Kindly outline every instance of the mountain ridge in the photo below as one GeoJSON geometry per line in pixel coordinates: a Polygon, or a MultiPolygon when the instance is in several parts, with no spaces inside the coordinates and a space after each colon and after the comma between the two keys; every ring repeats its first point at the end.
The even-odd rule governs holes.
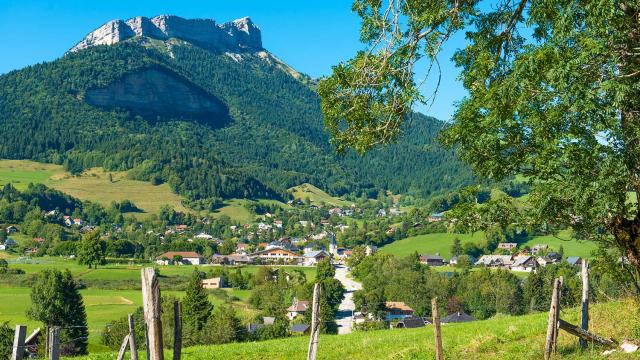
{"type": "Polygon", "coordinates": [[[213,19],[187,19],[174,15],[159,15],[152,18],[138,16],[126,20],[116,19],[107,22],[89,33],[68,52],[76,52],[92,46],[103,45],[110,45],[136,37],[146,37],[161,40],[175,38],[184,40],[212,50],[237,52],[256,51],[262,50],[261,31],[248,16],[218,25],[213,19]]]}
{"type": "Polygon", "coordinates": [[[0,124],[5,130],[5,141],[0,144],[0,158],[24,159],[63,164],[66,170],[76,173],[92,167],[102,167],[109,171],[128,171],[133,179],[170,184],[173,190],[185,197],[192,207],[209,208],[219,199],[240,198],[283,198],[288,196],[287,188],[309,182],[333,195],[355,194],[375,197],[382,190],[426,196],[460,187],[473,181],[469,169],[457,159],[454,152],[440,147],[435,138],[443,122],[414,113],[411,127],[398,143],[372,151],[363,157],[350,152],[342,156],[336,155],[325,131],[318,97],[305,77],[264,49],[233,53],[177,38],[155,39],[145,35],[131,37],[107,46],[91,46],[71,52],[52,62],[35,65],[0,76],[0,124]]]}

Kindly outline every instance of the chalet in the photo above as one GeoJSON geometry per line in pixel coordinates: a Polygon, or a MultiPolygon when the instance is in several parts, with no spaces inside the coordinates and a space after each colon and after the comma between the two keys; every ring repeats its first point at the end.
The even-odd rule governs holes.
{"type": "Polygon", "coordinates": [[[419,257],[420,263],[431,266],[444,266],[445,264],[444,259],[438,254],[433,255],[427,254],[425,255],[420,255],[419,257]]]}
{"type": "Polygon", "coordinates": [[[438,213],[435,213],[430,215],[427,219],[428,222],[436,222],[443,221],[444,219],[444,213],[442,212],[438,213]]]}
{"type": "Polygon", "coordinates": [[[225,286],[224,277],[214,277],[216,278],[203,279],[202,282],[202,287],[205,289],[217,289],[222,288],[225,286]]]}
{"type": "Polygon", "coordinates": [[[476,320],[474,317],[463,312],[455,312],[457,313],[450,314],[442,319],[441,322],[444,324],[450,323],[454,323],[471,322],[476,320]]]}
{"type": "Polygon", "coordinates": [[[568,257],[566,260],[570,265],[575,266],[581,266],[582,264],[582,259],[581,257],[571,256],[572,257],[568,257]]]}
{"type": "Polygon", "coordinates": [[[547,256],[543,256],[545,257],[539,257],[536,259],[539,265],[541,266],[545,266],[557,263],[560,261],[558,259],[547,256]]]}
{"type": "Polygon", "coordinates": [[[9,234],[16,233],[18,230],[16,226],[11,225],[6,228],[6,233],[9,234]]]}
{"type": "Polygon", "coordinates": [[[304,315],[304,314],[307,310],[309,306],[309,302],[307,301],[300,301],[295,298],[294,297],[292,304],[288,309],[287,307],[287,316],[289,320],[292,320],[299,315],[304,315]]]}
{"type": "Polygon", "coordinates": [[[159,255],[156,259],[156,263],[160,265],[170,265],[176,262],[179,264],[194,265],[200,265],[205,263],[204,258],[199,254],[195,252],[187,252],[172,251],[159,255]],[[174,260],[179,258],[182,259],[178,261],[174,260]]]}
{"type": "Polygon", "coordinates": [[[546,244],[535,244],[531,249],[531,253],[534,255],[536,255],[542,251],[544,251],[548,250],[549,246],[546,244]]]}
{"type": "Polygon", "coordinates": [[[238,226],[234,225],[231,225],[230,228],[231,231],[234,232],[237,230],[238,226]]]}
{"type": "Polygon", "coordinates": [[[531,256],[516,256],[512,265],[511,266],[511,270],[515,271],[528,272],[535,271],[539,265],[535,258],[531,256]]]}
{"type": "Polygon", "coordinates": [[[335,207],[328,210],[329,215],[335,215],[342,216],[343,212],[341,208],[335,207]]]}
{"type": "Polygon", "coordinates": [[[404,318],[397,322],[397,323],[394,328],[418,328],[423,327],[428,324],[430,324],[430,323],[427,319],[419,317],[414,316],[410,316],[404,318]]]}
{"type": "Polygon", "coordinates": [[[222,255],[216,254],[211,256],[211,263],[214,264],[235,265],[246,264],[250,264],[254,263],[254,258],[247,255],[240,254],[222,255]]]}
{"type": "Polygon", "coordinates": [[[200,233],[196,235],[195,236],[196,239],[211,240],[213,239],[213,236],[210,235],[203,232],[200,233]]]}
{"type": "Polygon", "coordinates": [[[513,257],[510,255],[482,255],[475,263],[476,266],[497,267],[504,267],[509,268],[513,263],[513,257]]]}
{"type": "Polygon", "coordinates": [[[330,254],[323,250],[316,250],[318,251],[313,251],[305,253],[303,256],[303,265],[308,266],[313,266],[317,265],[318,262],[320,262],[325,259],[330,257],[330,254]]]}
{"type": "Polygon", "coordinates": [[[45,213],[45,217],[54,217],[58,215],[58,211],[54,209],[54,210],[49,211],[45,213]]]}
{"type": "Polygon", "coordinates": [[[413,316],[414,310],[403,302],[387,301],[389,302],[385,302],[386,315],[385,320],[390,321],[397,319],[403,319],[408,317],[413,316]]]}
{"type": "Polygon", "coordinates": [[[266,262],[273,262],[282,260],[289,263],[301,261],[302,257],[293,251],[282,248],[271,248],[256,252],[251,255],[256,258],[266,262]]]}
{"type": "Polygon", "coordinates": [[[281,220],[275,220],[274,223],[275,227],[278,228],[282,228],[283,226],[283,221],[281,220]]]}
{"type": "Polygon", "coordinates": [[[517,243],[499,243],[498,245],[498,249],[501,249],[511,251],[517,248],[517,243]]]}

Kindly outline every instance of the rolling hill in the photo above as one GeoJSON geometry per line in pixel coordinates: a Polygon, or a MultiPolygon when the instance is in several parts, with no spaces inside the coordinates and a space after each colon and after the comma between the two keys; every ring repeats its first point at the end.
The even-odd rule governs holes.
{"type": "Polygon", "coordinates": [[[458,160],[454,152],[441,148],[435,140],[444,123],[416,113],[406,134],[397,144],[374,150],[363,157],[351,153],[339,157],[329,145],[312,79],[299,73],[262,47],[260,29],[247,18],[219,25],[209,20],[188,20],[173,16],[161,16],[150,19],[140,18],[112,21],[92,32],[69,52],[55,61],[35,65],[0,76],[0,125],[3,129],[3,141],[0,145],[0,158],[33,160],[61,165],[73,175],[98,167],[110,172],[127,171],[134,180],[163,183],[193,204],[210,202],[214,199],[253,198],[285,199],[289,197],[286,189],[309,182],[333,197],[349,193],[375,195],[380,189],[427,196],[457,188],[473,181],[470,170],[458,160]]]}

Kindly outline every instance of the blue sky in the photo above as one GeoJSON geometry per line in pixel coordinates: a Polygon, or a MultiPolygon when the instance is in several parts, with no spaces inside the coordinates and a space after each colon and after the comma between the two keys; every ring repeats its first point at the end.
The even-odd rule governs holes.
{"type": "MultiPolygon", "coordinates": [[[[298,70],[314,77],[318,77],[329,74],[333,65],[352,56],[362,46],[358,40],[359,19],[351,10],[351,0],[324,0],[282,1],[246,0],[242,1],[190,0],[83,1],[79,0],[0,0],[0,32],[3,36],[0,64],[0,74],[32,64],[56,59],[92,30],[111,19],[124,19],[140,15],[150,17],[162,14],[173,14],[188,18],[212,18],[219,22],[224,22],[248,15],[262,29],[263,46],[284,61],[298,70]]],[[[449,60],[455,48],[462,44],[462,37],[458,36],[445,48],[440,58],[443,65],[443,78],[436,101],[432,107],[418,106],[419,111],[443,120],[449,119],[454,111],[454,102],[464,97],[465,91],[456,79],[459,72],[449,60]]],[[[427,81],[426,93],[433,82],[427,81]]]]}

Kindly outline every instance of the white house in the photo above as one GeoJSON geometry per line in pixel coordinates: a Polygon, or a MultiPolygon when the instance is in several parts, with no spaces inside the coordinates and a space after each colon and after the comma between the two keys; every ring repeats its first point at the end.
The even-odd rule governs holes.
{"type": "Polygon", "coordinates": [[[294,297],[292,305],[288,308],[287,309],[287,316],[289,320],[292,320],[299,315],[303,315],[305,313],[309,306],[309,302],[307,301],[300,301],[295,298],[294,297]]]}
{"type": "Polygon", "coordinates": [[[195,252],[177,252],[172,251],[161,254],[156,258],[156,263],[160,265],[169,265],[174,264],[174,259],[181,258],[181,260],[177,263],[181,264],[192,265],[200,265],[205,263],[204,258],[199,254],[195,252]]]}
{"type": "Polygon", "coordinates": [[[525,255],[526,256],[518,256],[514,258],[514,262],[511,266],[511,270],[515,271],[528,272],[534,271],[539,265],[534,257],[525,255]]]}
{"type": "Polygon", "coordinates": [[[303,256],[303,265],[308,266],[314,266],[319,262],[325,259],[326,258],[330,257],[330,254],[323,250],[316,250],[318,251],[314,251],[306,252],[303,256]]]}
{"type": "Polygon", "coordinates": [[[213,238],[214,237],[210,235],[203,232],[201,232],[194,237],[198,239],[212,240],[213,238]]]}

